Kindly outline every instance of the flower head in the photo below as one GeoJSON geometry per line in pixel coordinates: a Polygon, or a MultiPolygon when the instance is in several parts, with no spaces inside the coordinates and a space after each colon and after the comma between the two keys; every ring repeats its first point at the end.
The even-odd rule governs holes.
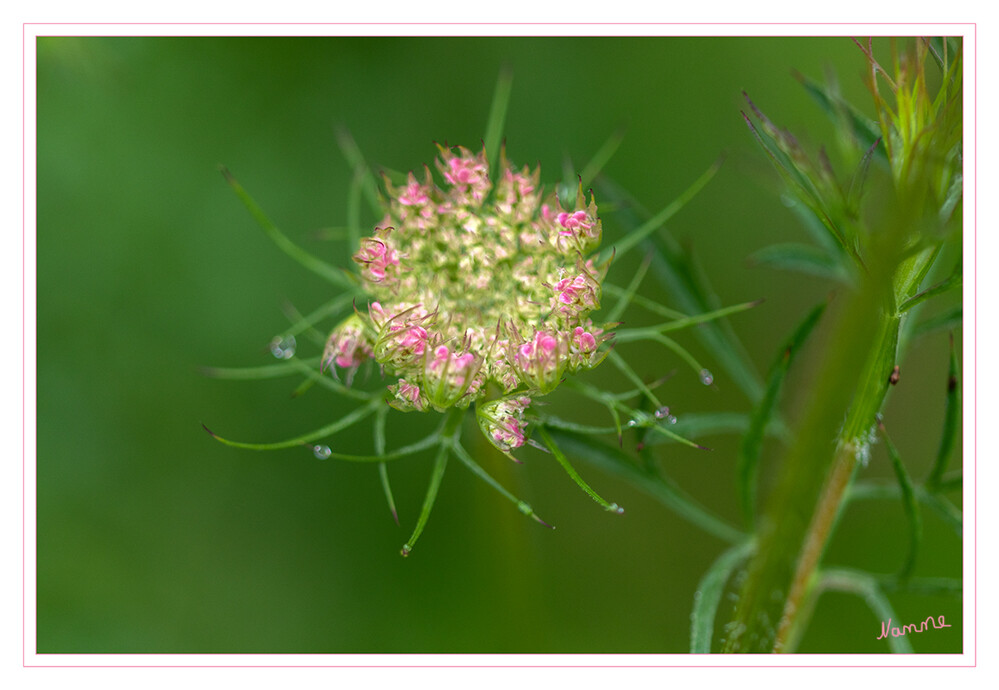
{"type": "Polygon", "coordinates": [[[489,422],[482,430],[499,449],[508,451],[524,444],[522,414],[533,397],[546,394],[559,385],[566,373],[594,366],[602,360],[600,345],[607,339],[602,328],[594,325],[588,315],[600,307],[600,285],[608,265],[596,266],[590,255],[600,243],[601,229],[594,199],[586,200],[580,184],[573,207],[564,208],[556,194],[542,195],[539,169],[514,169],[502,155],[495,186],[484,151],[442,147],[435,166],[443,181],[436,184],[428,167],[420,178],[411,172],[399,188],[386,181],[387,198],[385,219],[372,235],[363,239],[353,260],[359,265],[362,283],[372,299],[365,314],[354,317],[331,334],[324,362],[352,370],[365,358],[372,358],[398,380],[389,387],[395,407],[405,410],[443,410],[479,402],[480,419],[489,422]],[[480,403],[492,384],[508,395],[500,401],[480,403]]]}

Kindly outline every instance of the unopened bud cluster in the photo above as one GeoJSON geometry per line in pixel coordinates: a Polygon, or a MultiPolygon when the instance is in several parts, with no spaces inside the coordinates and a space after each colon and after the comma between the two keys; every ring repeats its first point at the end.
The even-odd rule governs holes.
{"type": "Polygon", "coordinates": [[[513,170],[502,155],[495,186],[489,175],[485,153],[441,147],[437,167],[444,184],[438,185],[427,167],[420,178],[411,172],[405,185],[397,188],[387,181],[386,216],[370,237],[364,237],[354,258],[370,300],[366,313],[357,312],[335,328],[327,343],[322,363],[349,378],[364,361],[372,358],[397,380],[389,386],[397,409],[427,411],[466,406],[485,397],[488,389],[498,389],[502,399],[477,405],[480,426],[490,441],[505,452],[524,445],[524,412],[533,398],[551,392],[567,374],[597,365],[605,354],[599,347],[609,336],[588,317],[600,305],[601,283],[607,268],[588,258],[600,244],[601,225],[592,196],[587,204],[580,185],[573,208],[564,209],[554,193],[544,199],[539,183],[540,169],[513,170]]]}

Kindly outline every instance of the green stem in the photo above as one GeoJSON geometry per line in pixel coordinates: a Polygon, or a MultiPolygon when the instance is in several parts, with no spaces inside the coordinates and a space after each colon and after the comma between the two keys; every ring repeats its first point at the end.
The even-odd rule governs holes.
{"type": "Polygon", "coordinates": [[[894,307],[892,281],[870,279],[844,306],[818,370],[819,378],[809,389],[809,402],[801,422],[796,442],[790,448],[769,503],[759,523],[759,548],[750,563],[725,648],[726,652],[779,652],[787,641],[858,464],[867,460],[876,415],[884,400],[896,354],[899,318],[894,307]],[[829,439],[835,439],[834,452],[829,454],[829,439]]]}

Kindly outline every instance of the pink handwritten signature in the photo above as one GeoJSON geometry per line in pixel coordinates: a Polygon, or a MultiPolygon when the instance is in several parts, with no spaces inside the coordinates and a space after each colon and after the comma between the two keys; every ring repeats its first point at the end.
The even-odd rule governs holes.
{"type": "Polygon", "coordinates": [[[898,637],[911,633],[918,632],[923,632],[931,626],[936,629],[953,627],[945,623],[945,619],[942,614],[935,619],[931,615],[919,624],[907,624],[900,627],[892,627],[890,617],[887,622],[882,622],[882,628],[881,633],[877,639],[883,639],[889,636],[898,637]]]}

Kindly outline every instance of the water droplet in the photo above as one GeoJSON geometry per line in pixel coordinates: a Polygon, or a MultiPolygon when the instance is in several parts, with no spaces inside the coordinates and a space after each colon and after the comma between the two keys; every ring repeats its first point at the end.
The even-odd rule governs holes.
{"type": "Polygon", "coordinates": [[[285,337],[278,336],[273,339],[270,344],[270,352],[275,358],[282,359],[290,359],[295,355],[297,344],[294,336],[290,335],[285,337]]]}
{"type": "Polygon", "coordinates": [[[664,406],[654,411],[654,416],[658,419],[662,419],[666,418],[669,414],[669,406],[664,406]]]}
{"type": "Polygon", "coordinates": [[[330,447],[325,445],[315,445],[313,448],[313,453],[316,459],[322,460],[326,460],[331,456],[332,452],[330,447]]]}
{"type": "Polygon", "coordinates": [[[714,379],[712,373],[707,369],[702,369],[699,373],[700,381],[705,385],[711,385],[714,379]]]}
{"type": "Polygon", "coordinates": [[[611,503],[607,508],[608,512],[613,512],[617,514],[624,514],[624,509],[619,506],[615,503],[611,503]]]}
{"type": "Polygon", "coordinates": [[[633,419],[631,420],[629,420],[627,424],[628,427],[634,427],[637,425],[637,421],[633,419]]]}
{"type": "Polygon", "coordinates": [[[671,424],[672,425],[677,423],[677,417],[673,415],[669,415],[666,419],[667,423],[671,424]]]}

